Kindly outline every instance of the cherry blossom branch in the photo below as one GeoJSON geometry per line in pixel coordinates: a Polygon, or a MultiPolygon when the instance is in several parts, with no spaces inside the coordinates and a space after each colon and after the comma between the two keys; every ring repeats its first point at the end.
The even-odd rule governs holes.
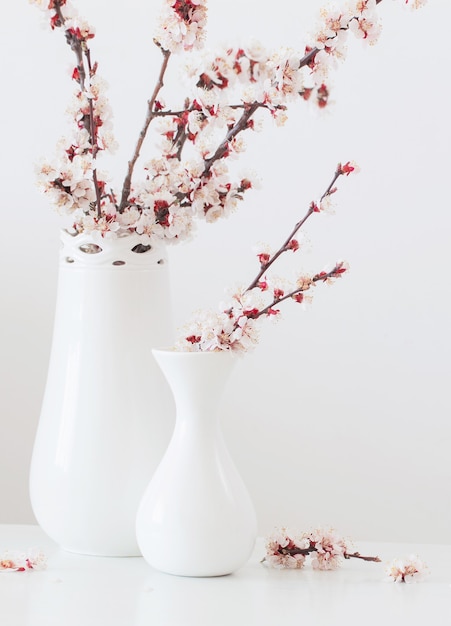
{"type": "Polygon", "coordinates": [[[277,314],[279,311],[273,308],[288,299],[294,299],[301,303],[302,301],[300,294],[310,289],[312,285],[319,281],[326,282],[330,279],[336,278],[342,275],[347,269],[346,265],[342,262],[337,262],[333,269],[328,272],[321,272],[315,275],[310,279],[305,279],[297,289],[293,290],[286,294],[275,297],[271,303],[262,309],[251,312],[248,312],[247,316],[252,319],[257,319],[262,316],[265,315],[277,314]]]}
{"type": "Polygon", "coordinates": [[[323,201],[336,191],[335,183],[340,176],[347,175],[355,170],[355,166],[348,162],[344,165],[338,164],[333,177],[318,202],[312,202],[306,214],[295,226],[280,248],[271,256],[266,253],[257,254],[260,260],[261,268],[256,277],[246,289],[240,289],[232,295],[230,304],[217,315],[207,313],[194,321],[186,328],[187,332],[178,345],[182,349],[193,351],[229,350],[242,351],[257,343],[257,336],[255,332],[254,323],[260,318],[280,315],[280,311],[277,307],[284,301],[291,299],[301,304],[304,300],[303,293],[319,282],[330,282],[339,277],[348,270],[348,264],[340,260],[330,271],[322,271],[312,276],[300,276],[285,294],[285,287],[274,285],[272,289],[271,302],[263,305],[259,297],[260,292],[268,292],[268,284],[265,278],[261,281],[263,274],[284,252],[291,250],[295,252],[300,248],[294,236],[312,213],[324,209],[323,201]]]}
{"type": "Polygon", "coordinates": [[[127,205],[128,199],[130,194],[132,177],[135,165],[138,158],[150,124],[156,116],[156,112],[154,110],[154,106],[158,95],[164,84],[164,77],[168,64],[171,52],[162,48],[162,46],[156,41],[154,41],[161,51],[163,55],[163,61],[160,70],[157,82],[151,97],[148,102],[147,115],[136,145],[135,150],[131,159],[128,163],[128,168],[126,176],[123,183],[121,199],[119,207],[119,212],[123,212],[127,205]]]}
{"type": "MultiPolygon", "coordinates": [[[[311,545],[307,548],[301,548],[297,546],[292,547],[290,546],[284,547],[280,547],[278,551],[279,554],[285,556],[291,556],[302,555],[306,556],[319,551],[314,545],[311,545]]],[[[381,559],[377,556],[364,556],[357,552],[351,553],[343,552],[341,556],[345,559],[349,559],[354,558],[363,560],[369,562],[381,562],[381,559]]],[[[264,558],[262,562],[265,560],[264,558]]]]}
{"type": "MultiPolygon", "coordinates": [[[[86,82],[86,72],[83,60],[83,55],[86,59],[90,78],[93,74],[90,52],[86,40],[70,29],[66,29],[65,34],[67,43],[74,52],[77,60],[77,69],[78,73],[77,78],[81,91],[86,92],[85,84],[86,82]]],[[[94,114],[93,98],[88,96],[89,110],[89,122],[86,127],[89,133],[93,160],[95,160],[99,149],[94,114]]],[[[97,176],[96,168],[93,168],[92,173],[94,188],[96,196],[95,202],[97,215],[100,218],[102,214],[101,205],[101,191],[97,176]]],[[[54,0],[54,8],[56,15],[53,25],[59,27],[64,27],[66,20],[63,15],[61,10],[62,0],[54,0]]]]}
{"type": "Polygon", "coordinates": [[[353,552],[349,551],[348,542],[332,528],[328,529],[318,528],[297,537],[291,537],[283,527],[267,538],[266,549],[266,554],[261,563],[279,569],[302,569],[306,562],[306,557],[311,556],[311,564],[314,569],[321,570],[334,570],[341,566],[343,560],[354,558],[369,562],[381,563],[381,559],[377,556],[371,556],[361,555],[358,551],[353,552]]]}
{"type": "MultiPolygon", "coordinates": [[[[267,260],[261,263],[261,270],[250,284],[246,290],[246,292],[256,287],[264,274],[283,253],[296,248],[293,248],[292,242],[294,237],[313,213],[321,211],[319,207],[316,203],[312,202],[307,212],[304,216],[295,226],[280,248],[267,260]]],[[[322,195],[318,204],[320,205],[322,201],[328,196],[335,192],[334,186],[336,182],[341,175],[348,174],[350,166],[348,162],[345,166],[339,164],[331,181],[327,188],[322,195]]]]}

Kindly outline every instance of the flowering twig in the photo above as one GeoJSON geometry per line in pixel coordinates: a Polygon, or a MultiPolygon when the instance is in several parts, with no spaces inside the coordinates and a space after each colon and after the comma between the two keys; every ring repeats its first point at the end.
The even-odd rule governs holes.
{"type": "MultiPolygon", "coordinates": [[[[86,93],[86,83],[87,75],[84,64],[83,57],[85,57],[88,68],[88,75],[90,79],[95,73],[96,67],[92,67],[90,51],[87,41],[94,36],[88,29],[84,35],[79,28],[70,27],[65,29],[65,34],[67,43],[74,52],[77,60],[77,65],[73,75],[74,79],[79,83],[81,91],[86,93]]],[[[84,127],[88,130],[90,137],[92,160],[95,160],[99,150],[96,121],[92,95],[88,94],[88,100],[89,112],[83,122],[84,127]]],[[[61,8],[66,2],[66,0],[52,0],[49,6],[53,7],[55,14],[51,22],[52,28],[59,27],[64,27],[66,24],[66,19],[63,14],[61,8]]],[[[96,168],[93,168],[92,172],[93,182],[96,198],[95,204],[96,204],[97,215],[100,219],[102,213],[101,204],[101,186],[98,181],[96,168]]]]}
{"type": "Polygon", "coordinates": [[[267,539],[265,557],[260,561],[266,565],[279,569],[299,569],[304,566],[306,557],[311,557],[313,569],[326,570],[337,569],[341,564],[343,559],[348,560],[354,558],[369,562],[382,562],[378,556],[364,556],[357,552],[351,552],[346,540],[331,529],[326,530],[319,528],[308,533],[304,533],[298,538],[292,537],[283,529],[276,531],[267,539]]]}
{"type": "MultiPolygon", "coordinates": [[[[381,559],[377,556],[362,555],[356,551],[351,551],[349,543],[333,529],[325,529],[319,528],[297,536],[292,535],[283,528],[275,531],[266,540],[266,553],[260,562],[269,567],[279,569],[302,569],[309,558],[313,568],[319,570],[334,570],[341,566],[344,560],[357,559],[367,562],[381,563],[381,559]]],[[[404,559],[394,559],[386,568],[387,580],[403,583],[409,583],[423,580],[429,573],[428,567],[416,554],[404,559]]]]}
{"type": "Polygon", "coordinates": [[[329,185],[321,197],[319,203],[312,202],[303,218],[297,222],[295,226],[280,248],[271,256],[261,258],[261,270],[250,284],[246,290],[250,290],[257,286],[261,278],[264,274],[283,253],[289,250],[297,250],[298,246],[298,242],[293,238],[313,213],[321,212],[321,204],[324,199],[332,195],[336,190],[334,186],[339,177],[345,174],[348,175],[356,168],[349,162],[343,166],[339,163],[333,178],[329,185]]]}
{"type": "Polygon", "coordinates": [[[245,351],[257,343],[255,324],[259,318],[279,316],[280,312],[279,305],[289,299],[299,303],[304,302],[304,292],[308,291],[318,282],[329,283],[338,278],[348,270],[346,262],[338,261],[331,270],[324,270],[311,276],[300,275],[294,284],[287,288],[281,284],[274,284],[270,290],[269,279],[263,276],[283,253],[290,251],[296,252],[299,248],[299,243],[294,237],[312,214],[326,209],[331,195],[336,192],[335,183],[341,175],[348,175],[357,168],[349,161],[343,165],[338,164],[333,177],[318,202],[311,202],[308,210],[304,217],[298,221],[278,250],[273,254],[262,252],[257,254],[260,264],[260,270],[247,288],[237,290],[232,296],[231,303],[218,314],[206,313],[201,315],[196,314],[194,322],[186,327],[184,337],[176,344],[179,349],[192,351],[197,350],[202,351],[223,350],[245,351]],[[263,292],[272,294],[269,303],[263,304],[260,297],[263,292]]]}
{"type": "Polygon", "coordinates": [[[302,299],[301,296],[303,292],[308,290],[312,285],[319,281],[326,282],[339,276],[348,270],[346,263],[339,260],[330,271],[323,271],[315,275],[309,280],[302,281],[298,287],[289,292],[282,295],[276,289],[276,294],[272,302],[268,305],[260,310],[253,312],[249,312],[249,319],[257,319],[262,316],[267,315],[273,315],[278,314],[279,311],[274,309],[275,306],[279,306],[282,302],[288,299],[294,299],[301,303],[302,299]]]}
{"type": "MultiPolygon", "coordinates": [[[[293,557],[298,555],[307,556],[318,552],[319,549],[317,545],[311,542],[310,543],[309,547],[303,548],[293,545],[295,546],[278,547],[276,554],[282,556],[288,556],[293,557]]],[[[381,562],[381,559],[377,556],[366,556],[362,555],[358,552],[349,553],[344,550],[340,555],[345,559],[349,559],[354,558],[369,562],[381,562]]],[[[261,561],[264,562],[265,558],[261,561]]]]}
{"type": "MultiPolygon", "coordinates": [[[[73,234],[88,233],[97,238],[122,236],[136,233],[144,246],[161,239],[171,244],[189,237],[198,218],[213,222],[234,210],[246,191],[255,186],[249,176],[237,181],[231,180],[227,161],[245,150],[242,133],[259,127],[254,118],[259,108],[268,111],[278,126],[287,119],[288,102],[300,99],[314,101],[321,109],[328,104],[329,90],[326,84],[329,69],[345,58],[345,40],[349,31],[368,43],[375,43],[381,29],[375,7],[383,0],[350,0],[346,8],[322,10],[320,24],[300,53],[286,49],[271,51],[252,41],[247,47],[232,46],[196,61],[198,67],[188,71],[192,92],[183,106],[166,109],[160,97],[170,55],[201,48],[205,39],[207,0],[163,0],[163,7],[154,41],[162,51],[163,59],[154,90],[147,104],[146,116],[119,193],[105,191],[107,184],[95,166],[100,151],[113,151],[116,145],[109,126],[111,111],[103,90],[104,84],[97,75],[97,63],[92,63],[88,41],[95,36],[91,28],[80,18],[69,0],[28,0],[46,13],[52,29],[62,28],[77,60],[72,76],[79,86],[72,109],[76,126],[71,144],[62,141],[56,166],[46,162],[39,168],[39,184],[60,212],[70,218],[67,226],[73,234]],[[158,117],[161,154],[144,164],[145,180],[135,181],[135,170],[150,124],[158,117]],[[194,157],[181,159],[187,145],[193,149],[194,157]]],[[[415,9],[425,0],[406,0],[415,9]]]]}

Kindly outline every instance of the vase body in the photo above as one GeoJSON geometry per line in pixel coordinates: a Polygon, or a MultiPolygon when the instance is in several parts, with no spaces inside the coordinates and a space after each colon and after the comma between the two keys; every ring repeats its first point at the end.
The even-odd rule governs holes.
{"type": "Polygon", "coordinates": [[[219,423],[218,410],[220,397],[235,360],[234,355],[228,352],[189,353],[166,350],[154,350],[155,357],[166,377],[174,395],[176,410],[176,424],[169,446],[142,499],[137,516],[137,538],[144,558],[153,567],[167,573],[185,576],[217,576],[232,573],[247,561],[254,547],[257,526],[254,508],[246,488],[227,450],[219,423]]]}
{"type": "Polygon", "coordinates": [[[134,235],[94,244],[86,234],[73,237],[63,232],[53,337],[46,387],[33,451],[30,474],[30,494],[33,511],[39,524],[54,541],[67,550],[91,555],[120,556],[140,556],[135,533],[136,511],[143,492],[169,441],[172,402],[169,389],[151,353],[152,347],[171,340],[168,271],[164,247],[154,247],[144,252],[133,252],[139,242],[134,235]]]}

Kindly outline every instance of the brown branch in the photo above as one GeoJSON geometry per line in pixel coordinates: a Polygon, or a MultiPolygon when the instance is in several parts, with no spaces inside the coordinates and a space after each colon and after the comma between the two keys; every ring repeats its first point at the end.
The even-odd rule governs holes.
{"type": "MultiPolygon", "coordinates": [[[[93,160],[95,160],[99,149],[97,138],[97,131],[95,122],[94,109],[92,98],[88,98],[89,104],[89,118],[90,116],[89,130],[91,139],[92,153],[93,160]]],[[[95,167],[92,172],[96,196],[97,217],[100,218],[102,214],[101,207],[101,192],[97,177],[97,171],[95,167]]],[[[93,72],[91,61],[90,51],[85,42],[83,49],[87,64],[90,78],[92,76],[93,72]]]]}
{"type": "Polygon", "coordinates": [[[300,60],[299,65],[299,69],[304,66],[309,64],[314,58],[319,51],[319,49],[315,47],[307,53],[300,60]]]}
{"type": "Polygon", "coordinates": [[[320,281],[326,281],[330,278],[339,277],[344,270],[340,271],[341,267],[340,264],[336,264],[332,270],[328,272],[324,272],[314,275],[308,285],[300,287],[278,298],[275,298],[272,303],[271,303],[254,315],[249,315],[249,318],[256,319],[268,313],[285,300],[294,298],[298,294],[309,290],[312,285],[313,284],[320,281]]]}
{"type": "Polygon", "coordinates": [[[183,148],[187,139],[186,127],[182,124],[179,128],[175,138],[173,142],[173,148],[176,149],[174,156],[176,158],[180,161],[183,148]]]}
{"type": "MultiPolygon", "coordinates": [[[[288,251],[288,245],[307,220],[315,211],[314,206],[311,205],[304,216],[295,226],[280,248],[277,250],[267,263],[263,264],[261,270],[247,288],[246,292],[256,287],[261,278],[269,268],[284,252],[288,251]]],[[[336,181],[342,173],[338,167],[333,178],[325,191],[321,196],[320,203],[326,196],[330,195],[336,181]]]]}
{"type": "MultiPolygon", "coordinates": [[[[154,111],[154,116],[157,117],[169,117],[167,116],[179,117],[187,112],[198,111],[199,109],[193,106],[190,106],[182,110],[175,111],[171,110],[162,111],[154,111]]],[[[268,109],[273,110],[273,109],[280,110],[286,110],[286,105],[276,105],[273,107],[269,107],[269,105],[262,103],[254,103],[260,108],[268,109]]],[[[237,104],[227,105],[227,108],[234,109],[247,109],[249,106],[249,104],[241,103],[237,104]]]]}
{"type": "MultiPolygon", "coordinates": [[[[278,550],[279,554],[286,556],[290,556],[301,555],[307,556],[312,553],[317,552],[316,548],[312,547],[304,548],[295,547],[293,548],[281,548],[278,550]]],[[[348,553],[345,552],[342,557],[346,559],[355,558],[360,559],[369,562],[381,562],[381,559],[377,556],[364,556],[359,553],[360,552],[348,553]]]]}
{"type": "MultiPolygon", "coordinates": [[[[79,74],[79,81],[81,89],[84,90],[86,75],[83,62],[83,52],[81,42],[77,38],[70,30],[66,30],[65,33],[66,40],[72,51],[75,53],[77,61],[77,67],[79,74]]],[[[58,27],[64,27],[66,21],[61,10],[61,5],[59,0],[54,0],[54,9],[58,19],[58,23],[54,24],[58,27]]]]}
{"type": "Polygon", "coordinates": [[[251,289],[255,288],[263,275],[282,253],[286,251],[287,246],[294,236],[299,230],[314,211],[314,210],[311,206],[305,215],[295,226],[280,248],[276,252],[266,264],[262,264],[262,267],[260,271],[251,283],[247,288],[246,291],[250,291],[251,289]]]}
{"type": "Polygon", "coordinates": [[[213,164],[227,154],[230,141],[246,128],[251,117],[260,106],[259,102],[255,102],[246,107],[240,118],[228,132],[226,136],[212,156],[204,161],[204,172],[202,173],[202,177],[208,174],[213,164]]]}
{"type": "Polygon", "coordinates": [[[128,199],[130,194],[132,177],[135,165],[139,157],[142,145],[145,139],[150,124],[156,115],[154,110],[154,105],[159,92],[164,84],[164,78],[171,52],[162,48],[157,42],[155,42],[160,48],[163,55],[163,60],[158,79],[151,97],[148,103],[147,113],[144,125],[141,131],[132,157],[128,164],[128,168],[126,176],[124,180],[119,208],[119,212],[123,212],[127,205],[128,199]]]}
{"type": "MultiPolygon", "coordinates": [[[[363,560],[369,562],[381,562],[381,560],[378,556],[372,557],[374,556],[366,556],[360,555],[359,551],[354,553],[344,553],[344,555],[343,555],[345,559],[355,558],[363,560]]],[[[383,0],[378,0],[381,1],[383,0]]]]}
{"type": "Polygon", "coordinates": [[[100,188],[97,177],[97,169],[93,169],[92,173],[93,181],[95,189],[96,197],[96,201],[97,217],[100,219],[102,215],[101,206],[101,193],[100,188]]]}

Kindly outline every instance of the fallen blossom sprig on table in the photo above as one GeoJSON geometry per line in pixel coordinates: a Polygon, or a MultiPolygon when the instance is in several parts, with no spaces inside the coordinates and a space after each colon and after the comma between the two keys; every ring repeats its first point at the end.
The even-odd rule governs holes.
{"type": "Polygon", "coordinates": [[[429,574],[429,567],[416,555],[411,555],[404,559],[397,558],[392,561],[387,568],[386,573],[389,580],[399,583],[410,583],[419,582],[425,579],[429,574]]]}
{"type": "Polygon", "coordinates": [[[46,569],[47,565],[47,560],[44,553],[37,549],[33,549],[28,552],[6,551],[0,558],[0,572],[19,572],[35,570],[36,571],[46,569]]]}
{"type": "Polygon", "coordinates": [[[340,567],[344,561],[354,558],[370,562],[381,562],[380,558],[376,556],[363,556],[358,552],[352,551],[347,541],[334,530],[318,528],[310,532],[304,533],[298,537],[289,535],[284,528],[274,532],[267,540],[266,547],[266,556],[260,561],[269,567],[279,569],[299,569],[303,568],[308,557],[313,568],[319,570],[334,570],[340,567]]]}
{"type": "MultiPolygon", "coordinates": [[[[91,43],[95,36],[94,29],[78,13],[69,0],[28,0],[43,11],[52,30],[62,30],[76,60],[72,73],[75,90],[69,113],[73,123],[73,134],[58,143],[56,162],[45,161],[38,169],[38,181],[41,188],[60,213],[66,217],[66,227],[72,234],[89,233],[95,238],[139,234],[143,246],[160,239],[172,243],[189,238],[198,219],[212,222],[231,213],[247,191],[257,185],[251,173],[231,176],[228,163],[246,150],[243,135],[259,129],[258,113],[265,112],[280,126],[287,118],[287,105],[296,100],[313,101],[320,109],[328,105],[330,90],[327,83],[329,71],[345,58],[345,43],[350,32],[368,44],[375,44],[381,29],[376,7],[383,0],[350,0],[345,7],[323,9],[319,25],[299,51],[285,48],[273,52],[256,42],[195,55],[193,51],[202,50],[206,38],[207,0],[165,0],[154,40],[162,55],[161,66],[148,102],[145,119],[121,187],[115,190],[110,183],[108,174],[98,169],[102,153],[113,153],[117,146],[112,130],[112,110],[106,94],[106,84],[98,72],[99,63],[92,58],[91,43]],[[166,107],[163,96],[163,87],[172,55],[190,52],[190,61],[184,69],[189,83],[181,105],[166,107]],[[135,169],[151,125],[156,123],[160,155],[143,164],[141,180],[135,181],[135,169]]],[[[417,9],[425,0],[406,0],[405,4],[417,9]]]]}
{"type": "Polygon", "coordinates": [[[318,201],[312,201],[304,217],[298,221],[277,251],[261,250],[257,253],[260,268],[256,276],[247,287],[240,287],[232,293],[228,301],[220,306],[220,312],[208,311],[197,311],[192,319],[183,329],[183,335],[176,344],[177,349],[183,351],[213,351],[230,350],[236,352],[247,352],[258,343],[258,322],[266,318],[278,318],[280,314],[280,305],[288,299],[302,305],[310,296],[305,295],[318,283],[332,284],[349,269],[345,261],[337,261],[331,269],[323,270],[311,276],[301,271],[291,283],[269,275],[268,272],[281,255],[290,252],[296,253],[301,247],[296,236],[307,220],[313,215],[330,209],[332,195],[337,191],[336,182],[342,176],[357,171],[357,166],[350,161],[343,165],[339,163],[329,185],[318,201]]]}

